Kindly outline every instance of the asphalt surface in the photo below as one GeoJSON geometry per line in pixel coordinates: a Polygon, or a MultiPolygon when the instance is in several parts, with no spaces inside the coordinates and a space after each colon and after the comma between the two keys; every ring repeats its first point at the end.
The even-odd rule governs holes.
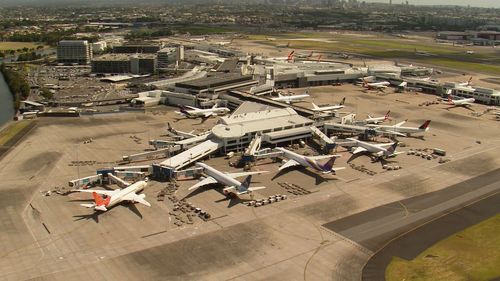
{"type": "Polygon", "coordinates": [[[474,225],[499,213],[500,211],[500,193],[496,193],[480,201],[444,216],[424,225],[393,241],[371,258],[363,269],[362,278],[363,281],[380,280],[385,280],[385,271],[394,256],[401,257],[408,260],[414,259],[419,254],[436,243],[470,226],[474,225]]]}
{"type": "MultiPolygon", "coordinates": [[[[324,224],[323,226],[338,233],[347,238],[356,242],[372,251],[377,252],[393,238],[405,233],[414,228],[451,211],[456,210],[474,201],[492,194],[500,190],[500,168],[490,172],[460,183],[456,184],[444,189],[396,202],[391,203],[335,221],[324,224]]],[[[408,258],[415,257],[414,253],[401,255],[408,258]]]]}
{"type": "Polygon", "coordinates": [[[492,171],[438,191],[381,206],[358,214],[325,224],[324,226],[354,241],[376,253],[367,263],[363,270],[362,280],[384,280],[386,268],[394,255],[409,260],[413,259],[423,251],[439,241],[455,233],[480,222],[500,212],[500,168],[492,171]]]}

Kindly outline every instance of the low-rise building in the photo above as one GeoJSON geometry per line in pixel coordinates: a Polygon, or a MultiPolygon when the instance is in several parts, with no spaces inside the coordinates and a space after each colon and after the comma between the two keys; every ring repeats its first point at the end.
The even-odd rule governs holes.
{"type": "Polygon", "coordinates": [[[123,74],[123,73],[142,74],[151,74],[156,72],[157,63],[155,54],[135,54],[131,55],[127,54],[107,54],[102,56],[94,58],[91,63],[91,71],[94,73],[123,74]]]}

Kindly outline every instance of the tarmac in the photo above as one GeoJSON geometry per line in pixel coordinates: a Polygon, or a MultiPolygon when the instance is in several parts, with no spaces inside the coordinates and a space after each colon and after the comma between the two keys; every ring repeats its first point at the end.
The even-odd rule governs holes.
{"type": "MultiPolygon", "coordinates": [[[[500,165],[498,123],[488,115],[476,117],[470,115],[470,111],[460,108],[448,110],[442,105],[419,107],[422,102],[437,99],[433,95],[363,93],[354,85],[310,88],[316,104],[335,103],[346,95],[346,111],[354,111],[361,119],[367,114],[382,115],[390,108],[394,123],[409,118],[408,125],[416,126],[428,119],[432,120],[430,132],[422,138],[404,138],[402,150],[439,147],[447,150],[449,163],[439,164],[438,159],[428,160],[404,154],[390,160],[404,169],[388,172],[365,156],[352,159],[351,163],[373,170],[377,175],[370,176],[348,166],[349,153],[343,149],[336,151],[342,155],[335,165],[348,167],[336,176],[323,177],[307,170],[293,170],[275,177],[279,163],[264,160],[252,169],[271,172],[254,178],[254,184],[268,187],[257,193],[258,198],[280,193],[289,195],[287,200],[257,208],[232,203],[215,187],[203,189],[192,194],[187,189],[195,180],[178,181],[179,188],[174,194],[209,212],[212,218],[206,222],[196,217],[192,224],[175,225],[176,217],[171,214],[173,206],[172,200],[156,201],[156,196],[167,184],[151,181],[145,191],[146,199],[152,203],[152,207],[137,206],[140,216],[123,206],[117,206],[99,216],[97,223],[89,210],[79,206],[80,201],[91,199],[87,194],[77,194],[44,196],[47,190],[61,189],[71,179],[94,174],[97,168],[116,166],[121,157],[149,149],[148,139],[164,138],[166,122],[172,122],[176,129],[202,131],[210,128],[218,119],[212,118],[206,122],[178,119],[170,108],[158,107],[147,112],[74,118],[40,119],[35,127],[0,160],[0,199],[0,260],[1,280],[274,280],[361,280],[363,267],[374,253],[375,248],[322,225],[381,206],[443,189],[497,169],[500,165]],[[295,183],[310,194],[293,196],[277,183],[295,183]],[[92,143],[83,144],[89,138],[93,139],[92,143]]],[[[204,162],[224,171],[235,171],[223,157],[212,157],[204,162]]],[[[390,226],[397,217],[390,214],[373,217],[390,226]]],[[[475,104],[474,109],[481,112],[487,107],[475,104]]],[[[352,220],[362,228],[366,226],[366,222],[352,220]]],[[[449,207],[462,204],[450,199],[449,207]]],[[[481,188],[469,192],[472,199],[481,188]]],[[[309,147],[297,151],[314,153],[309,147]]],[[[404,214],[404,208],[398,206],[400,214],[404,214]]],[[[421,205],[426,211],[431,206],[421,205]]],[[[347,218],[345,225],[352,223],[347,218]]]]}

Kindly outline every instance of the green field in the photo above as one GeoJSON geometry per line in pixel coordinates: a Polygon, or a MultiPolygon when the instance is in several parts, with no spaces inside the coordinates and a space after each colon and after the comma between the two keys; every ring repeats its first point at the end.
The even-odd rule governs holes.
{"type": "Polygon", "coordinates": [[[36,49],[36,48],[39,44],[34,43],[30,42],[0,42],[0,51],[9,50],[15,50],[25,48],[32,48],[36,49]]]}
{"type": "Polygon", "coordinates": [[[11,124],[0,132],[0,146],[4,146],[7,142],[13,138],[25,128],[33,122],[32,120],[24,120],[16,122],[15,122],[11,124]]]}
{"type": "Polygon", "coordinates": [[[386,270],[386,281],[393,281],[409,280],[414,281],[467,281],[465,280],[485,281],[500,277],[500,214],[462,231],[439,242],[426,250],[413,260],[409,261],[399,258],[393,258],[386,270]]]}
{"type": "Polygon", "coordinates": [[[333,34],[312,32],[310,33],[297,33],[270,35],[252,35],[248,36],[249,40],[259,41],[263,44],[273,46],[290,44],[290,49],[314,50],[321,51],[351,53],[360,54],[376,58],[391,59],[391,60],[406,59],[440,67],[447,67],[465,71],[479,72],[500,75],[500,59],[499,52],[494,49],[485,49],[477,50],[475,55],[465,55],[467,49],[461,46],[446,45],[436,43],[430,38],[420,39],[408,39],[385,36],[377,36],[371,35],[365,36],[361,36],[341,34],[333,34]],[[416,54],[415,50],[419,52],[428,52],[429,56],[416,54]],[[327,39],[331,42],[318,41],[322,39],[327,39]],[[267,40],[267,38],[275,38],[275,40],[267,40]]]}

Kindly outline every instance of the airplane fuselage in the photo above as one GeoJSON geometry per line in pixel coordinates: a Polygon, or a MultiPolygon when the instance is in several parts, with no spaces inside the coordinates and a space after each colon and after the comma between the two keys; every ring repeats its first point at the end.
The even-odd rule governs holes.
{"type": "Polygon", "coordinates": [[[230,187],[238,187],[242,184],[241,183],[235,179],[229,176],[228,176],[222,172],[215,169],[205,164],[201,163],[196,163],[196,166],[203,168],[204,173],[209,176],[213,178],[219,183],[225,186],[230,187]]]}
{"type": "Polygon", "coordinates": [[[272,98],[272,100],[276,101],[287,102],[285,103],[297,102],[301,101],[306,98],[310,96],[305,94],[304,95],[300,95],[286,96],[279,96],[281,97],[272,98]]]}
{"type": "Polygon", "coordinates": [[[368,152],[377,156],[389,156],[391,153],[385,148],[374,145],[366,142],[351,138],[346,139],[352,141],[356,143],[356,146],[361,147],[367,150],[368,152]]]}
{"type": "Polygon", "coordinates": [[[302,166],[307,168],[311,168],[317,171],[321,172],[325,172],[319,165],[316,161],[304,156],[288,150],[283,148],[276,148],[279,150],[283,152],[283,156],[288,159],[290,160],[294,160],[302,166]]]}
{"type": "Polygon", "coordinates": [[[141,191],[146,187],[147,183],[144,181],[139,181],[127,187],[112,195],[109,202],[106,207],[109,208],[124,201],[123,198],[124,198],[129,194],[133,193],[137,193],[141,191]]]}
{"type": "Polygon", "coordinates": [[[221,114],[225,114],[230,111],[228,108],[222,107],[221,108],[209,109],[190,110],[186,110],[187,115],[190,116],[194,117],[205,116],[205,114],[209,113],[218,115],[221,114]]]}

